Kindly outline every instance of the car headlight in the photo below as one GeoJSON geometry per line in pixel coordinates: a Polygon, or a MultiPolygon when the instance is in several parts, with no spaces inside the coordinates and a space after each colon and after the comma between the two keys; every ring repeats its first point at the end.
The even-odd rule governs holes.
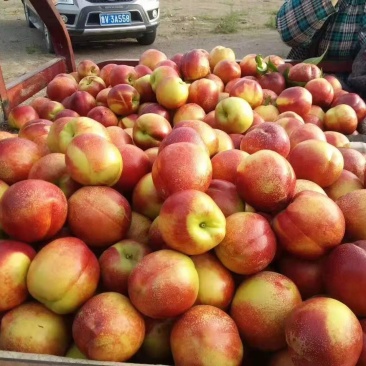
{"type": "Polygon", "coordinates": [[[74,5],[74,0],[54,0],[55,5],[74,5]]]}

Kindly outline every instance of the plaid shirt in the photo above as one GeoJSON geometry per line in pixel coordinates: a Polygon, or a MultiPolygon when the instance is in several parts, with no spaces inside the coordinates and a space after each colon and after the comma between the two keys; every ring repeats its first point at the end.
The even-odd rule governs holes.
{"type": "Polygon", "coordinates": [[[338,0],[338,4],[334,7],[330,0],[286,0],[279,10],[277,16],[277,28],[283,41],[291,47],[292,49],[288,57],[294,59],[303,59],[310,57],[321,55],[329,45],[327,54],[327,58],[332,59],[341,59],[354,58],[362,45],[366,44],[366,0],[338,0]],[[318,48],[314,50],[314,36],[319,38],[318,48]]]}

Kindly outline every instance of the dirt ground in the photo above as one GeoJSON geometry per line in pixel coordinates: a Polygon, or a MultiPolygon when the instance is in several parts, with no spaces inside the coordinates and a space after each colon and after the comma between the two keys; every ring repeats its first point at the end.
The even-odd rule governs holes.
{"type": "MultiPolygon", "coordinates": [[[[140,46],[136,41],[131,39],[108,43],[78,45],[74,47],[76,62],[88,58],[98,62],[102,60],[138,58],[146,48],[156,48],[171,56],[178,52],[184,52],[194,48],[202,48],[209,50],[218,45],[230,47],[234,50],[238,59],[249,53],[259,53],[265,55],[276,54],[285,58],[289,49],[280,39],[274,25],[276,12],[283,0],[165,0],[160,0],[161,21],[156,42],[151,46],[140,46]]],[[[47,61],[53,58],[45,49],[41,32],[35,29],[28,28],[25,21],[21,0],[0,0],[0,62],[6,83],[27,72],[35,70],[47,61]]]]}

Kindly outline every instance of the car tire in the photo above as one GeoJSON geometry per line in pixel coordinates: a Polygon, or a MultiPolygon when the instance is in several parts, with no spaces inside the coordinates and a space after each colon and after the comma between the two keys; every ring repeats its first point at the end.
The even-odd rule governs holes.
{"type": "Polygon", "coordinates": [[[157,33],[156,28],[154,31],[147,33],[146,33],[142,36],[136,39],[140,45],[149,45],[153,44],[156,38],[157,33]]]}
{"type": "Polygon", "coordinates": [[[29,15],[29,11],[28,7],[24,4],[23,3],[24,9],[25,19],[27,24],[29,28],[35,28],[35,26],[30,20],[29,15]]]}
{"type": "Polygon", "coordinates": [[[43,31],[45,43],[46,49],[49,53],[54,53],[54,49],[51,37],[49,32],[45,24],[43,24],[43,31]]]}

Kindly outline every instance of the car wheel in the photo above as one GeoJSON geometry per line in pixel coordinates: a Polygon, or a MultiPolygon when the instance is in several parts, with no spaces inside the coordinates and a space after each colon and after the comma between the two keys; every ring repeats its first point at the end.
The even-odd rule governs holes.
{"type": "Polygon", "coordinates": [[[45,24],[43,26],[43,31],[44,35],[45,43],[46,48],[49,53],[54,53],[54,49],[51,37],[49,32],[45,24]]]}
{"type": "Polygon", "coordinates": [[[156,29],[152,32],[146,33],[142,36],[136,39],[140,45],[149,45],[153,44],[156,38],[157,33],[156,29]]]}
{"type": "Polygon", "coordinates": [[[29,11],[28,7],[24,4],[23,3],[24,8],[25,18],[27,24],[29,28],[35,28],[34,24],[30,21],[29,15],[29,11]]]}

